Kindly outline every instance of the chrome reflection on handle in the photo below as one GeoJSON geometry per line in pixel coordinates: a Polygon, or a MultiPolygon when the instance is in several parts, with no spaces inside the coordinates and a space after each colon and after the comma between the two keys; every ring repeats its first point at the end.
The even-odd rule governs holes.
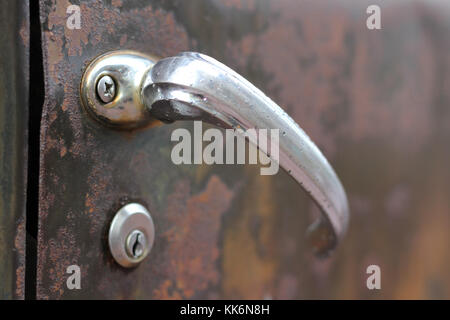
{"type": "Polygon", "coordinates": [[[154,57],[130,51],[116,51],[100,56],[89,65],[84,74],[81,85],[81,99],[85,108],[100,121],[110,126],[120,128],[131,128],[144,125],[155,119],[167,122],[179,120],[202,120],[225,128],[258,129],[279,129],[281,133],[279,144],[279,163],[311,196],[320,207],[324,218],[314,224],[309,233],[316,253],[325,254],[335,247],[344,234],[348,225],[349,213],[347,197],[341,182],[324,156],[301,128],[275,103],[258,89],[234,71],[212,58],[202,54],[189,52],[159,60],[154,57]],[[95,89],[99,79],[106,75],[114,79],[116,95],[113,101],[105,104],[98,96],[95,89]]]}

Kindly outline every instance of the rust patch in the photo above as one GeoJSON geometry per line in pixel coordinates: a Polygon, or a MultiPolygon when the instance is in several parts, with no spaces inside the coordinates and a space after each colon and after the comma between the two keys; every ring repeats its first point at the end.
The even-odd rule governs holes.
{"type": "Polygon", "coordinates": [[[271,179],[257,174],[255,168],[248,168],[248,174],[252,179],[247,187],[243,202],[240,206],[240,210],[233,222],[233,224],[226,229],[224,234],[223,255],[222,265],[224,274],[223,285],[224,296],[229,298],[238,299],[242,298],[251,299],[273,298],[277,271],[276,246],[274,234],[276,229],[276,217],[271,179]]]}
{"type": "Polygon", "coordinates": [[[112,5],[115,7],[121,7],[123,4],[122,0],[112,0],[112,5]]]}
{"type": "Polygon", "coordinates": [[[443,185],[448,182],[441,179],[438,188],[433,193],[429,191],[420,195],[425,199],[419,209],[421,211],[420,220],[411,237],[411,250],[400,253],[402,258],[397,271],[402,274],[397,287],[393,294],[393,299],[446,299],[450,294],[450,278],[448,275],[450,259],[448,227],[450,224],[450,218],[449,209],[450,205],[446,187],[443,185]]]}
{"type": "Polygon", "coordinates": [[[23,21],[21,27],[19,31],[19,34],[23,43],[24,47],[28,48],[29,46],[29,36],[30,38],[29,29],[29,22],[27,21],[23,21]]]}
{"type": "MultiPolygon", "coordinates": [[[[113,168],[110,168],[106,163],[95,161],[92,164],[92,168],[87,181],[88,183],[88,189],[85,195],[85,209],[84,213],[89,217],[90,221],[89,230],[90,234],[101,233],[102,227],[106,220],[102,212],[106,212],[105,203],[113,203],[118,200],[114,196],[115,187],[111,184],[113,168]]],[[[99,158],[100,154],[98,154],[99,158]]]]}
{"type": "Polygon", "coordinates": [[[124,46],[124,45],[127,41],[127,36],[125,33],[120,39],[120,43],[119,41],[120,46],[124,46]]]}
{"type": "Polygon", "coordinates": [[[255,0],[222,0],[221,3],[222,4],[226,6],[231,8],[235,8],[239,10],[254,10],[255,8],[255,0]]]}
{"type": "Polygon", "coordinates": [[[86,275],[86,269],[87,267],[78,263],[81,251],[76,242],[75,236],[71,233],[67,227],[61,227],[57,233],[57,237],[48,241],[48,244],[39,246],[40,251],[40,255],[46,255],[53,266],[47,270],[46,277],[51,281],[51,285],[48,287],[49,293],[48,295],[42,292],[42,288],[39,287],[39,295],[41,299],[60,298],[64,293],[66,286],[66,280],[67,276],[66,271],[67,267],[74,264],[79,265],[84,274],[82,272],[82,277],[86,275]]]}
{"type": "Polygon", "coordinates": [[[22,298],[24,297],[25,279],[25,240],[26,236],[25,223],[25,218],[21,217],[18,222],[16,229],[16,235],[14,241],[14,247],[17,253],[18,260],[17,263],[18,266],[16,270],[16,293],[15,291],[16,296],[22,298]]]}
{"type": "MultiPolygon", "coordinates": [[[[324,149],[329,157],[336,154],[338,141],[343,138],[358,142],[368,139],[383,139],[416,152],[425,144],[433,130],[431,114],[427,106],[433,103],[433,71],[436,67],[435,53],[427,37],[417,21],[418,16],[414,6],[404,5],[402,10],[386,10],[382,24],[399,34],[406,25],[415,30],[413,34],[391,36],[383,32],[368,33],[363,20],[355,18],[354,11],[340,4],[328,2],[322,6],[310,1],[299,4],[293,1],[280,1],[272,4],[271,8],[277,13],[263,33],[248,35],[238,42],[228,42],[228,53],[243,71],[253,65],[266,74],[267,82],[264,90],[292,116],[316,143],[324,149]],[[398,55],[408,58],[395,60],[398,55]],[[409,138],[414,135],[414,142],[409,138]]],[[[363,2],[355,7],[364,15],[365,9],[363,2]]]]}
{"type": "Polygon", "coordinates": [[[204,191],[189,198],[185,198],[189,191],[189,182],[184,180],[177,183],[173,194],[168,197],[169,206],[166,213],[168,220],[168,228],[164,231],[163,236],[168,246],[165,252],[163,262],[166,267],[164,274],[165,281],[154,291],[154,298],[165,299],[193,298],[196,292],[200,292],[218,284],[219,278],[218,266],[219,248],[219,234],[222,215],[228,210],[233,194],[217,176],[212,174],[204,191]]]}

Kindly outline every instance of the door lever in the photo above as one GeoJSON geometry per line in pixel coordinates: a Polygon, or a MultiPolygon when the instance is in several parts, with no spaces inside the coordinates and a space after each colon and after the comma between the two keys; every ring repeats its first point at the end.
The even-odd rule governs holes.
{"type": "Polygon", "coordinates": [[[188,52],[160,60],[154,57],[131,51],[113,51],[100,56],[90,63],[83,75],[80,91],[82,104],[88,112],[105,125],[115,128],[125,129],[141,127],[156,119],[166,122],[172,122],[178,120],[200,120],[226,128],[241,128],[244,132],[249,129],[279,129],[281,133],[279,144],[279,164],[306,190],[319,206],[323,214],[320,220],[312,225],[308,231],[312,246],[317,254],[324,255],[336,247],[346,231],[349,219],[349,209],[346,193],[337,175],[321,152],[294,120],[275,103],[257,88],[237,73],[211,57],[198,53],[188,52]]]}

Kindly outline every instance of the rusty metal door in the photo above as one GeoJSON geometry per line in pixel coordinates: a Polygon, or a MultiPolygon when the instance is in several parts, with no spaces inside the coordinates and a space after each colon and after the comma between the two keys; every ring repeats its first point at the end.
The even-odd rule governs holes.
{"type": "MultiPolygon", "coordinates": [[[[445,1],[382,1],[382,29],[373,31],[366,27],[367,9],[372,1],[220,0],[129,0],[95,1],[41,0],[37,9],[40,17],[44,97],[40,130],[39,172],[38,191],[36,218],[35,272],[29,273],[30,291],[38,299],[104,298],[109,299],[234,299],[387,298],[450,298],[449,250],[450,202],[449,140],[450,136],[450,57],[450,9],[445,1]],[[309,223],[319,210],[284,171],[274,176],[261,176],[257,165],[175,165],[171,160],[171,133],[176,128],[192,129],[192,123],[182,122],[129,131],[109,130],[93,119],[80,105],[80,84],[83,72],[91,61],[102,53],[121,49],[133,50],[161,57],[169,57],[184,51],[202,52],[219,60],[237,71],[282,106],[318,145],[338,173],[348,194],[352,217],[348,231],[337,251],[327,259],[317,259],[308,248],[304,238],[309,223]],[[142,203],[151,213],[156,229],[154,246],[149,255],[137,268],[124,269],[115,262],[108,248],[108,230],[116,210],[131,201],[142,203]],[[368,290],[366,268],[377,264],[382,270],[382,290],[368,290]],[[68,290],[66,283],[69,265],[78,265],[81,271],[81,290],[68,290]],[[67,7],[78,5],[81,21],[80,28],[69,28],[67,7]]],[[[0,264],[17,283],[5,296],[23,297],[23,252],[12,267],[0,264]]],[[[23,209],[19,206],[16,212],[16,252],[24,251],[23,209]]],[[[0,236],[11,238],[12,234],[0,230],[0,236]]]]}

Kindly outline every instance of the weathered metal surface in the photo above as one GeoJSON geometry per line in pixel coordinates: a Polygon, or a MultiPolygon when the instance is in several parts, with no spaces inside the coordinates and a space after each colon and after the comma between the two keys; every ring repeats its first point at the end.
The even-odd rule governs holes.
{"type": "Polygon", "coordinates": [[[450,201],[446,193],[450,186],[449,159],[450,120],[448,86],[450,82],[450,38],[450,7],[439,2],[383,1],[382,30],[370,32],[365,25],[369,1],[241,1],[237,0],[171,1],[81,1],[81,30],[71,30],[66,27],[68,1],[41,1],[46,99],[43,113],[37,287],[38,298],[415,298],[446,298],[450,297],[449,250],[450,201]],[[283,172],[274,177],[262,176],[254,166],[174,166],[170,159],[170,134],[175,127],[191,127],[188,123],[155,127],[150,130],[127,133],[105,129],[84,113],[79,102],[78,92],[83,68],[97,55],[115,49],[131,49],[159,56],[169,56],[185,50],[200,51],[219,59],[242,74],[286,109],[320,147],[336,169],[349,195],[353,221],[339,251],[329,260],[317,261],[302,243],[309,214],[318,213],[306,196],[298,197],[298,186],[283,172]],[[117,266],[107,251],[107,230],[114,213],[127,198],[146,204],[154,219],[156,231],[155,245],[147,259],[137,269],[125,270],[117,266]],[[382,268],[382,291],[369,291],[366,287],[366,266],[377,263],[382,268]],[[81,290],[67,290],[65,269],[72,264],[80,265],[82,272],[81,290]],[[292,208],[305,212],[304,216],[292,214],[292,208]]]}
{"type": "Polygon", "coordinates": [[[0,5],[0,299],[24,299],[25,261],[25,226],[27,146],[28,103],[29,60],[29,11],[28,4],[23,1],[3,1],[0,5]]]}

